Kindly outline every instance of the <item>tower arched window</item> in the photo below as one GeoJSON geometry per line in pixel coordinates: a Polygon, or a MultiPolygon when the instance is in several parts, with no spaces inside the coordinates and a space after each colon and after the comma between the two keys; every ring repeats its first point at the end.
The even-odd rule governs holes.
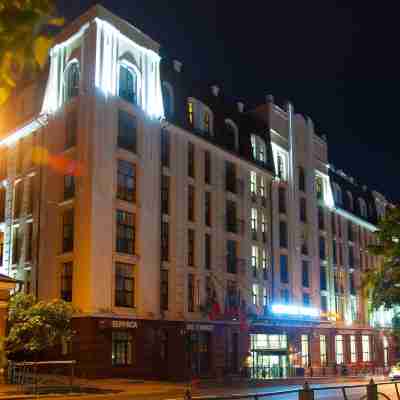
{"type": "Polygon", "coordinates": [[[172,85],[168,82],[163,81],[162,83],[162,87],[163,101],[165,113],[167,118],[173,116],[174,112],[174,95],[172,85]]]}
{"type": "Polygon", "coordinates": [[[64,75],[65,93],[66,101],[78,96],[79,92],[80,72],[80,68],[78,60],[73,60],[69,62],[65,70],[64,75]]]}
{"type": "Polygon", "coordinates": [[[360,198],[358,200],[359,204],[359,208],[361,216],[365,218],[368,216],[368,212],[366,203],[365,203],[364,199],[360,198]]]}
{"type": "Polygon", "coordinates": [[[335,202],[339,205],[342,205],[343,203],[342,193],[341,189],[337,183],[333,183],[333,193],[335,202]]]}
{"type": "Polygon", "coordinates": [[[238,129],[236,125],[232,120],[226,118],[225,123],[225,142],[227,147],[231,150],[238,150],[239,145],[238,140],[238,129]]]}
{"type": "Polygon", "coordinates": [[[346,193],[347,199],[347,201],[348,209],[351,211],[355,210],[354,209],[353,197],[351,193],[348,190],[346,193]]]}
{"type": "Polygon", "coordinates": [[[138,74],[134,67],[130,66],[125,63],[121,63],[119,70],[119,97],[130,103],[134,104],[138,104],[138,74]]]}

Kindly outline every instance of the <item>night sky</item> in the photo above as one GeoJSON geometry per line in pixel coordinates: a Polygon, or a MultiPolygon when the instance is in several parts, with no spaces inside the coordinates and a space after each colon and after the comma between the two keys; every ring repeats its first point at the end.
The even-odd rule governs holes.
{"type": "MultiPolygon", "coordinates": [[[[310,116],[320,134],[326,134],[328,138],[330,162],[354,177],[357,181],[381,192],[394,201],[400,201],[399,157],[400,133],[397,126],[399,81],[398,40],[398,10],[385,7],[385,3],[337,1],[329,0],[309,1],[270,0],[241,2],[222,0],[183,1],[171,0],[102,0],[101,4],[137,27],[160,43],[168,57],[180,59],[186,69],[192,71],[194,77],[200,77],[205,83],[216,82],[227,96],[251,105],[263,102],[266,94],[273,94],[277,103],[282,104],[287,98],[294,103],[295,110],[310,116]]],[[[59,11],[70,20],[98,2],[92,0],[58,0],[59,11]]]]}

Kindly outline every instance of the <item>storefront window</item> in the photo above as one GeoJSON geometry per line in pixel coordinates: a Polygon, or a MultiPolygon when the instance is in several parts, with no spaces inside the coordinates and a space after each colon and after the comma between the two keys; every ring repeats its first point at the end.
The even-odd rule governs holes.
{"type": "Polygon", "coordinates": [[[335,340],[336,361],[337,364],[342,364],[344,363],[343,350],[343,336],[341,335],[336,335],[335,340]]]}
{"type": "Polygon", "coordinates": [[[350,345],[351,359],[351,363],[356,363],[357,361],[357,356],[356,341],[356,337],[355,335],[351,335],[350,338],[350,345]]]}
{"type": "Polygon", "coordinates": [[[367,362],[371,361],[370,348],[370,337],[367,335],[362,335],[362,350],[363,358],[362,356],[363,362],[367,362]]]}
{"type": "Polygon", "coordinates": [[[270,334],[272,335],[264,334],[251,334],[252,349],[264,349],[272,350],[287,349],[287,335],[270,334]]]}
{"type": "Polygon", "coordinates": [[[301,335],[301,364],[303,368],[307,368],[309,365],[309,339],[308,335],[301,335]]]}
{"type": "Polygon", "coordinates": [[[326,366],[327,364],[327,350],[326,335],[320,335],[320,358],[321,366],[326,366]]]}
{"type": "Polygon", "coordinates": [[[132,365],[133,355],[133,341],[132,334],[127,331],[116,331],[112,333],[112,366],[125,366],[132,365]]]}
{"type": "Polygon", "coordinates": [[[210,369],[210,359],[211,355],[210,350],[211,336],[210,332],[200,332],[194,331],[190,333],[188,348],[189,362],[193,376],[203,376],[208,374],[210,369]]]}

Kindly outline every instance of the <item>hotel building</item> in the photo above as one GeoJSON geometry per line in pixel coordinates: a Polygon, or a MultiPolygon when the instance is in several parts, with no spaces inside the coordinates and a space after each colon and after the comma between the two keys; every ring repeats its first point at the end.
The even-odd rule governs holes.
{"type": "Polygon", "coordinates": [[[243,103],[229,103],[218,86],[203,88],[193,82],[181,62],[160,59],[160,45],[142,32],[98,5],[70,24],[57,36],[55,46],[51,49],[48,70],[33,81],[24,82],[0,111],[0,176],[2,184],[0,196],[2,265],[0,272],[25,283],[21,289],[42,299],[64,298],[77,309],[73,324],[77,333],[70,346],[62,345],[61,356],[76,359],[81,376],[122,376],[181,380],[191,376],[212,377],[243,372],[258,380],[296,375],[341,373],[340,364],[356,370],[386,367],[394,362],[394,344],[388,330],[391,315],[382,311],[371,313],[361,287],[362,272],[380,261],[368,253],[367,246],[373,242],[378,219],[383,215],[387,204],[385,197],[356,183],[351,177],[329,165],[327,139],[317,134],[310,119],[296,113],[290,103],[281,109],[269,95],[262,105],[248,111],[243,103]]]}

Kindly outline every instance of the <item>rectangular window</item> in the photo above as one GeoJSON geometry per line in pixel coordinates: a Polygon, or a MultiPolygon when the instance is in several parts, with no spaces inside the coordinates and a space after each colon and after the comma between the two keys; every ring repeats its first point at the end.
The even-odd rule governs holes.
{"type": "Polygon", "coordinates": [[[116,263],[115,270],[115,307],[134,307],[134,292],[135,288],[134,269],[134,265],[127,264],[121,263],[116,263]]]}
{"type": "Polygon", "coordinates": [[[262,239],[265,244],[267,240],[267,221],[266,216],[264,212],[262,212],[261,215],[261,223],[262,239]]]}
{"type": "Polygon", "coordinates": [[[316,187],[316,191],[317,199],[319,200],[323,200],[324,196],[324,192],[323,183],[322,177],[318,176],[315,179],[316,187]]]}
{"type": "Polygon", "coordinates": [[[267,307],[268,305],[268,292],[266,287],[263,287],[263,307],[267,307]]]}
{"type": "Polygon", "coordinates": [[[320,290],[327,290],[327,272],[326,267],[322,266],[320,268],[320,290]]]}
{"type": "Polygon", "coordinates": [[[234,163],[227,161],[225,163],[225,171],[226,175],[225,176],[226,180],[225,184],[226,188],[226,190],[232,193],[236,193],[237,191],[237,184],[236,167],[234,163]]]}
{"type": "Polygon", "coordinates": [[[118,160],[117,181],[117,197],[118,199],[130,202],[136,202],[136,167],[133,163],[123,160],[118,160]]]}
{"type": "Polygon", "coordinates": [[[371,361],[370,346],[370,336],[368,335],[362,335],[362,358],[363,362],[369,362],[371,361]]]}
{"type": "Polygon", "coordinates": [[[76,145],[77,129],[77,114],[76,109],[72,111],[68,112],[66,118],[66,136],[65,149],[68,149],[75,146],[76,145]]]}
{"type": "Polygon", "coordinates": [[[281,289],[280,292],[280,296],[282,304],[289,304],[289,290],[287,289],[281,289]]]}
{"type": "Polygon", "coordinates": [[[127,212],[121,210],[117,210],[116,213],[117,233],[116,238],[116,251],[120,253],[131,254],[131,255],[135,254],[135,214],[127,212]]]}
{"type": "Polygon", "coordinates": [[[72,284],[73,280],[73,263],[71,262],[67,262],[62,264],[61,279],[61,299],[65,301],[71,302],[72,300],[72,292],[73,288],[72,284]]]}
{"type": "Polygon", "coordinates": [[[336,335],[335,338],[335,347],[336,359],[336,363],[339,364],[339,365],[344,363],[344,359],[343,350],[344,347],[343,342],[343,336],[341,335],[336,335]]]}
{"type": "Polygon", "coordinates": [[[256,208],[252,208],[251,211],[251,226],[252,238],[253,240],[257,240],[258,221],[258,211],[256,208]]]}
{"type": "Polygon", "coordinates": [[[133,340],[132,333],[129,331],[116,330],[112,332],[112,366],[128,366],[133,364],[133,340]]]}
{"type": "Polygon", "coordinates": [[[170,202],[170,177],[167,175],[162,175],[161,186],[161,203],[162,213],[167,215],[169,214],[170,202]]]}
{"type": "Polygon", "coordinates": [[[325,228],[324,213],[322,207],[318,207],[318,226],[320,230],[324,230],[325,228]]]}
{"type": "Polygon", "coordinates": [[[252,246],[252,254],[251,261],[253,273],[253,276],[257,277],[257,271],[259,263],[259,251],[257,246],[252,246]]]}
{"type": "Polygon", "coordinates": [[[268,279],[267,268],[267,252],[265,248],[263,248],[262,251],[262,267],[264,280],[266,280],[268,279]]]}
{"type": "Polygon", "coordinates": [[[348,250],[349,262],[349,268],[352,269],[355,267],[354,250],[352,246],[349,246],[348,250]]]}
{"type": "Polygon", "coordinates": [[[73,209],[69,209],[64,212],[62,220],[63,226],[63,244],[62,249],[64,253],[70,252],[73,251],[74,241],[74,211],[73,209]]]}
{"type": "Polygon", "coordinates": [[[13,218],[16,219],[20,217],[22,212],[23,192],[23,185],[24,181],[20,180],[15,184],[14,189],[13,213],[13,218]]]}
{"type": "Polygon", "coordinates": [[[195,218],[195,189],[193,185],[189,185],[188,188],[188,220],[194,222],[195,218]]]}
{"type": "Polygon", "coordinates": [[[211,235],[206,233],[205,236],[205,269],[210,270],[211,268],[211,235]]]}
{"type": "Polygon", "coordinates": [[[205,183],[207,184],[211,184],[211,156],[209,151],[205,151],[204,154],[204,175],[205,183]]]}
{"type": "Polygon", "coordinates": [[[288,244],[287,235],[287,225],[285,221],[280,221],[279,226],[280,248],[287,248],[288,244]]]}
{"type": "Polygon", "coordinates": [[[252,299],[253,305],[258,306],[259,304],[259,285],[257,284],[253,284],[252,287],[252,299]]]}
{"type": "Polygon", "coordinates": [[[351,363],[356,363],[357,361],[357,355],[356,340],[356,336],[354,335],[350,335],[350,347],[351,363]]]}
{"type": "Polygon", "coordinates": [[[355,284],[354,273],[350,272],[349,275],[349,290],[351,295],[356,295],[356,289],[355,284]]]}
{"type": "Polygon", "coordinates": [[[308,288],[309,286],[309,265],[308,261],[304,261],[303,259],[302,264],[302,286],[308,288]]]}
{"type": "Polygon", "coordinates": [[[32,223],[28,223],[27,226],[26,249],[25,260],[26,262],[30,262],[32,261],[32,257],[33,237],[33,225],[32,223]]]}
{"type": "Polygon", "coordinates": [[[279,208],[279,212],[282,213],[286,213],[286,193],[285,188],[281,187],[279,187],[278,194],[279,200],[278,198],[279,208]]]}
{"type": "Polygon", "coordinates": [[[227,240],[227,272],[229,273],[236,274],[237,272],[237,246],[236,241],[231,240],[227,240]]]}
{"type": "Polygon", "coordinates": [[[193,143],[189,142],[188,145],[188,176],[192,178],[196,177],[195,176],[195,148],[193,143]]]}
{"type": "Polygon", "coordinates": [[[188,312],[194,312],[195,298],[195,283],[194,274],[189,273],[188,275],[187,288],[188,289],[187,296],[188,308],[188,312]]]}
{"type": "Polygon", "coordinates": [[[326,258],[326,253],[325,238],[322,236],[320,236],[319,241],[319,255],[321,260],[325,260],[326,258]]]}
{"type": "Polygon", "coordinates": [[[321,309],[322,317],[326,318],[327,317],[328,309],[328,297],[325,295],[321,295],[321,309]]]}
{"type": "Polygon", "coordinates": [[[75,177],[72,175],[65,175],[64,178],[64,200],[68,200],[74,197],[75,193],[75,177]]]}
{"type": "Polygon", "coordinates": [[[289,282],[288,265],[288,260],[287,255],[280,254],[280,279],[282,283],[287,283],[289,282]]]}
{"type": "Polygon", "coordinates": [[[161,165],[168,168],[170,165],[170,133],[167,129],[162,129],[161,132],[161,165]]]}
{"type": "Polygon", "coordinates": [[[169,306],[169,281],[168,270],[162,268],[161,273],[161,286],[160,291],[161,296],[160,300],[161,306],[161,310],[168,310],[169,306]]]}
{"type": "Polygon", "coordinates": [[[119,117],[118,124],[118,130],[117,143],[118,147],[127,150],[131,152],[136,153],[137,149],[137,122],[136,118],[125,111],[119,109],[118,119],[119,117]]]}
{"type": "Polygon", "coordinates": [[[188,121],[191,127],[195,126],[194,125],[194,108],[193,103],[192,101],[188,101],[187,107],[188,115],[188,121]]]}
{"type": "Polygon", "coordinates": [[[265,202],[266,196],[265,180],[263,176],[260,176],[260,180],[259,193],[262,200],[264,204],[262,205],[265,206],[266,206],[266,200],[265,202]]]}
{"type": "Polygon", "coordinates": [[[327,365],[327,339],[326,335],[320,335],[320,362],[322,367],[326,367],[327,365]]]}
{"type": "Polygon", "coordinates": [[[236,233],[237,233],[238,229],[237,228],[237,217],[236,206],[236,202],[231,200],[227,200],[226,203],[226,228],[227,232],[236,233]]]}
{"type": "Polygon", "coordinates": [[[188,265],[190,266],[194,266],[195,264],[195,260],[194,262],[195,256],[195,232],[193,229],[189,229],[188,232],[188,265]]]}
{"type": "Polygon", "coordinates": [[[306,203],[306,199],[304,198],[300,198],[300,221],[303,222],[307,222],[307,214],[306,203]]]}
{"type": "Polygon", "coordinates": [[[165,221],[162,221],[161,228],[161,260],[164,261],[169,261],[169,223],[165,221]]]}
{"type": "Polygon", "coordinates": [[[301,364],[303,368],[308,368],[309,366],[309,339],[308,335],[303,335],[305,334],[301,335],[301,364]]]}
{"type": "Polygon", "coordinates": [[[205,192],[205,225],[210,227],[211,225],[211,208],[212,210],[211,203],[211,192],[205,192]]]}
{"type": "Polygon", "coordinates": [[[257,176],[256,172],[252,171],[250,173],[250,188],[251,194],[253,199],[255,199],[257,188],[257,176]]]}

